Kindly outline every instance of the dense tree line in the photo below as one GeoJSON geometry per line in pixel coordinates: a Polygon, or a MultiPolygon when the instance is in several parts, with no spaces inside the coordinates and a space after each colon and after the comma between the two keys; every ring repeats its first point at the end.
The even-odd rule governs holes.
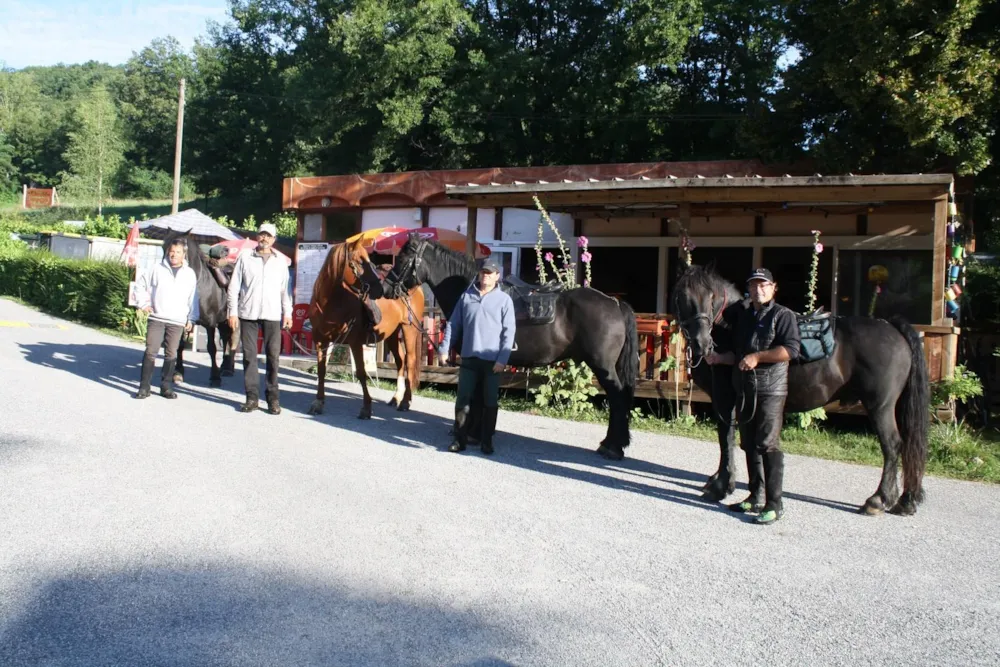
{"type": "Polygon", "coordinates": [[[996,94],[1000,52],[1000,1],[884,0],[610,0],[232,0],[230,18],[188,53],[172,39],[156,40],[119,68],[95,63],[0,72],[0,189],[11,191],[24,182],[61,185],[82,196],[162,197],[170,194],[178,79],[187,79],[184,169],[189,192],[277,200],[282,176],[415,169],[758,157],[767,161],[808,161],[820,172],[934,171],[974,174],[987,200],[998,188],[1000,97],[996,94]]]}

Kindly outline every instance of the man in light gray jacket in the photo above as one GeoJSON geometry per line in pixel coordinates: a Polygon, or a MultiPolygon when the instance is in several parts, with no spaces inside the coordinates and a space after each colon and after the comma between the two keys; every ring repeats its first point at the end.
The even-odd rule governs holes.
{"type": "Polygon", "coordinates": [[[281,339],[281,328],[290,329],[292,306],[288,291],[289,271],[283,258],[271,250],[276,236],[275,224],[265,223],[259,226],[256,250],[242,252],[237,259],[228,288],[228,320],[231,327],[235,327],[239,318],[245,383],[246,401],[240,408],[240,412],[254,412],[259,406],[259,382],[257,360],[258,331],[263,330],[263,341],[266,354],[266,397],[269,414],[280,414],[278,376],[281,339]]]}
{"type": "Polygon", "coordinates": [[[165,398],[176,399],[177,395],[171,386],[179,343],[183,331],[192,331],[194,322],[198,319],[197,280],[195,273],[186,263],[186,242],[181,239],[176,239],[167,245],[165,259],[148,273],[141,276],[138,293],[140,299],[139,308],[149,314],[146,339],[146,350],[143,358],[139,390],[133,397],[141,400],[149,397],[156,356],[160,347],[164,347],[164,362],[162,370],[160,393],[165,398]]]}

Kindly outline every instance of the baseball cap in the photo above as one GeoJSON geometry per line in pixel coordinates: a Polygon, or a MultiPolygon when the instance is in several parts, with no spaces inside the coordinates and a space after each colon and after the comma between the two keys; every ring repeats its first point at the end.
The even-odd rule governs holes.
{"type": "Polygon", "coordinates": [[[495,273],[499,273],[500,271],[499,267],[495,261],[491,259],[485,259],[480,266],[479,271],[484,272],[495,273]]]}
{"type": "Polygon", "coordinates": [[[258,229],[258,233],[266,233],[272,236],[276,237],[277,233],[276,226],[271,223],[262,223],[258,229]]]}
{"type": "Polygon", "coordinates": [[[771,283],[775,282],[772,274],[767,268],[757,268],[752,271],[750,276],[747,280],[747,284],[755,280],[761,280],[771,283]]]}

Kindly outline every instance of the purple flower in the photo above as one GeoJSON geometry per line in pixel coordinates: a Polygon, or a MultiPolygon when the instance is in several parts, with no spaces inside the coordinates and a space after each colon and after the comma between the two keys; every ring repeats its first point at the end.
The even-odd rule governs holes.
{"type": "Polygon", "coordinates": [[[811,230],[811,233],[815,236],[817,236],[821,234],[820,230],[811,230]]]}
{"type": "Polygon", "coordinates": [[[585,287],[589,287],[590,283],[590,281],[588,280],[584,280],[583,285],[585,287]]]}
{"type": "Polygon", "coordinates": [[[580,259],[583,263],[590,263],[592,259],[592,254],[586,251],[585,252],[581,254],[580,259]]]}
{"type": "Polygon", "coordinates": [[[818,254],[823,252],[824,247],[822,243],[815,243],[814,248],[815,252],[818,254]]]}
{"type": "Polygon", "coordinates": [[[549,262],[552,262],[554,258],[553,253],[549,252],[544,255],[544,259],[549,262]]]}
{"type": "Polygon", "coordinates": [[[577,243],[578,247],[584,248],[588,246],[589,242],[589,241],[586,236],[581,236],[577,239],[577,243]]]}

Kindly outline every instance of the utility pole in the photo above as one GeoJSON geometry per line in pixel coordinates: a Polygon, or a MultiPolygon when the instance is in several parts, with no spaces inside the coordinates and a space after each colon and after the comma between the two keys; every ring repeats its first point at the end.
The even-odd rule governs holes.
{"type": "Polygon", "coordinates": [[[181,77],[179,95],[176,136],[174,174],[173,183],[172,214],[176,214],[178,211],[181,171],[181,159],[183,131],[185,96],[185,79],[181,77]]]}

